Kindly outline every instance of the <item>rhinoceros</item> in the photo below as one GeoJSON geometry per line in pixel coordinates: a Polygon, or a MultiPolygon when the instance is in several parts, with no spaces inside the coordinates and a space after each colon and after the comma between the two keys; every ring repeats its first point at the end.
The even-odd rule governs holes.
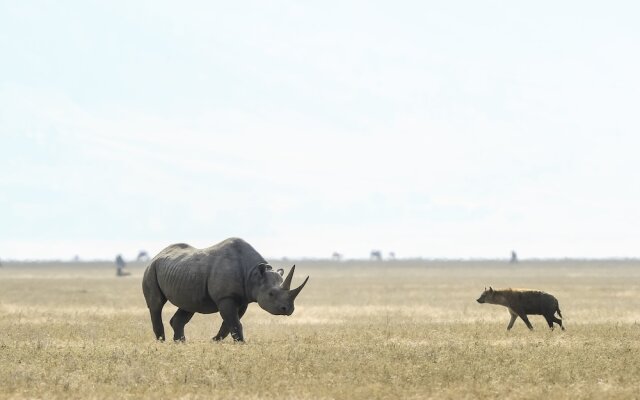
{"type": "Polygon", "coordinates": [[[255,249],[244,240],[237,238],[229,238],[211,247],[198,249],[183,243],[170,245],[153,258],[143,274],[142,287],[146,302],[149,309],[154,333],[157,339],[164,342],[165,336],[162,318],[162,310],[167,300],[179,308],[170,320],[170,324],[173,329],[175,341],[185,341],[184,327],[196,312],[206,314],[220,312],[223,321],[218,333],[212,340],[218,341],[224,339],[230,332],[234,341],[244,341],[242,325],[240,321],[249,303],[258,302],[260,307],[274,315],[291,315],[294,310],[294,300],[306,284],[309,277],[296,289],[290,289],[295,268],[295,264],[283,282],[284,269],[274,270],[255,249]]]}

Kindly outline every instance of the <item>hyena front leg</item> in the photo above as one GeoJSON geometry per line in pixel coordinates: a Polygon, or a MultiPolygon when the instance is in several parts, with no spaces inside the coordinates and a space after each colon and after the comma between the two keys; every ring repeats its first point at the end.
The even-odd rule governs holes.
{"type": "Polygon", "coordinates": [[[507,328],[507,330],[511,330],[518,315],[512,310],[510,308],[509,311],[511,318],[507,328]]]}
{"type": "Polygon", "coordinates": [[[520,312],[522,313],[519,313],[520,318],[522,319],[528,328],[528,329],[533,330],[533,327],[530,322],[527,316],[524,312],[520,312]]]}

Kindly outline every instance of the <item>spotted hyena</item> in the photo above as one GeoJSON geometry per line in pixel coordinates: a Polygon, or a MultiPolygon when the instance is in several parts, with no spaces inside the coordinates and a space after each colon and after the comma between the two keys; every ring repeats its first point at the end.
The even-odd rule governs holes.
{"type": "Polygon", "coordinates": [[[529,329],[533,329],[527,315],[542,315],[546,320],[550,328],[554,328],[553,322],[557,324],[564,330],[562,320],[555,317],[555,312],[562,318],[557,299],[552,295],[539,290],[521,289],[511,289],[495,290],[491,288],[486,289],[477,300],[478,303],[485,303],[501,305],[507,307],[511,315],[511,319],[506,329],[510,330],[518,316],[521,318],[529,329]]]}

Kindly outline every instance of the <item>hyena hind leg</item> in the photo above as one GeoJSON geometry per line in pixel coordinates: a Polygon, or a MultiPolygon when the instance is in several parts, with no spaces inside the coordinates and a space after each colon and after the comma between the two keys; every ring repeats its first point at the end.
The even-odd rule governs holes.
{"type": "Polygon", "coordinates": [[[555,318],[553,315],[544,315],[545,320],[547,321],[548,325],[551,330],[554,330],[554,325],[553,325],[555,318]]]}

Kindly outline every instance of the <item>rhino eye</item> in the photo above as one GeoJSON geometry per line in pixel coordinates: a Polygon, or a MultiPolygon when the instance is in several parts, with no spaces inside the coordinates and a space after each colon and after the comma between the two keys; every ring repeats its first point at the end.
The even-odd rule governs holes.
{"type": "Polygon", "coordinates": [[[274,294],[273,292],[269,292],[268,294],[271,298],[272,296],[273,298],[274,294]]]}

